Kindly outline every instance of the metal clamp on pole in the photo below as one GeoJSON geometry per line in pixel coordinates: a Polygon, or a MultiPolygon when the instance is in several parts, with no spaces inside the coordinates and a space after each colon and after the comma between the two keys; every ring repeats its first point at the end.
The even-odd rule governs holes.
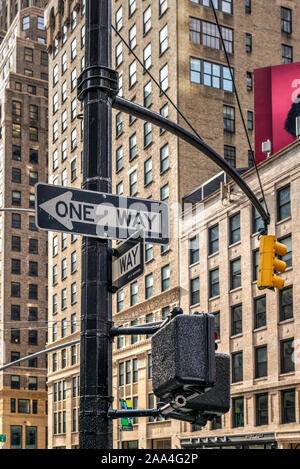
{"type": "Polygon", "coordinates": [[[92,66],[88,67],[82,72],[78,78],[77,83],[77,97],[79,101],[83,101],[85,96],[87,92],[94,90],[98,90],[103,91],[113,98],[117,95],[119,90],[118,85],[118,72],[104,66],[92,66]]]}

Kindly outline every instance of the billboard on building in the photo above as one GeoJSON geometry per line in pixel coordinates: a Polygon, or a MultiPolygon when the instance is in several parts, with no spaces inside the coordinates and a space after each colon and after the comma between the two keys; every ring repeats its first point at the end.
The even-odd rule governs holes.
{"type": "Polygon", "coordinates": [[[258,69],[254,71],[254,98],[255,120],[255,157],[256,163],[263,161],[268,155],[262,151],[262,143],[270,139],[271,145],[271,154],[274,154],[291,143],[296,139],[296,117],[300,115],[300,62],[258,69]]]}

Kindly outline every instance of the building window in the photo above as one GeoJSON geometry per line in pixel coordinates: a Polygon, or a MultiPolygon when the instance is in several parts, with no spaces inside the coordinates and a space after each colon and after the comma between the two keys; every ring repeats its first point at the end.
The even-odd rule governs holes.
{"type": "Polygon", "coordinates": [[[217,339],[219,340],[221,339],[220,326],[220,313],[219,311],[214,313],[212,314],[214,314],[215,322],[215,332],[217,335],[217,339]]]}
{"type": "Polygon", "coordinates": [[[199,260],[199,236],[195,236],[189,240],[189,250],[190,256],[189,254],[190,265],[197,263],[199,260]]]}
{"type": "Polygon", "coordinates": [[[119,386],[123,386],[124,384],[124,363],[122,362],[123,363],[119,363],[119,386]]]}
{"type": "Polygon", "coordinates": [[[148,357],[148,379],[152,379],[152,354],[149,354],[148,357]]]}
{"type": "Polygon", "coordinates": [[[13,449],[22,449],[22,426],[17,426],[13,425],[11,426],[10,427],[10,448],[13,449]]]}
{"type": "Polygon", "coordinates": [[[219,279],[219,268],[209,271],[209,290],[210,298],[212,298],[216,296],[219,296],[220,292],[219,279]]]}
{"type": "Polygon", "coordinates": [[[293,287],[291,286],[284,289],[279,292],[279,320],[280,322],[293,318],[293,287]]]}
{"type": "Polygon", "coordinates": [[[167,10],[168,6],[168,1],[166,0],[159,0],[159,16],[162,16],[165,11],[167,10]]]}
{"type": "Polygon", "coordinates": [[[130,289],[130,305],[133,306],[138,303],[138,282],[136,281],[132,283],[131,282],[130,289]]]}
{"type": "Polygon", "coordinates": [[[143,91],[144,105],[145,107],[149,108],[152,102],[152,84],[150,80],[144,87],[143,91]]]}
{"type": "Polygon", "coordinates": [[[61,367],[62,369],[66,368],[67,364],[67,358],[66,349],[63,349],[61,353],[61,367]]]}
{"type": "Polygon", "coordinates": [[[256,347],[255,350],[255,378],[259,378],[267,376],[268,372],[268,363],[267,346],[263,346],[261,347],[256,347]]]}
{"type": "Polygon", "coordinates": [[[252,277],[253,281],[257,281],[258,275],[259,257],[259,249],[258,249],[252,252],[252,277]]]}
{"type": "Polygon", "coordinates": [[[129,69],[129,88],[130,88],[136,83],[137,79],[137,72],[136,61],[134,61],[130,64],[129,69]]]}
{"type": "Polygon", "coordinates": [[[237,352],[232,354],[232,383],[240,382],[243,381],[243,352],[237,352]]]}
{"type": "MultiPolygon", "coordinates": [[[[223,49],[222,43],[217,25],[209,22],[194,18],[190,17],[190,21],[189,25],[190,31],[190,41],[197,44],[201,44],[207,47],[219,50],[223,49]]],[[[232,29],[221,26],[222,35],[225,45],[226,51],[229,53],[233,53],[233,31],[232,29]]]]}
{"type": "Polygon", "coordinates": [[[209,253],[209,255],[211,255],[219,251],[219,227],[220,226],[216,225],[210,228],[209,227],[208,233],[209,253]]]}
{"type": "Polygon", "coordinates": [[[116,29],[118,31],[120,31],[123,25],[123,20],[122,9],[122,5],[117,11],[115,15],[115,19],[116,29]]]}
{"type": "Polygon", "coordinates": [[[123,167],[123,148],[121,145],[116,151],[116,170],[117,172],[121,170],[123,167]]]}
{"type": "Polygon", "coordinates": [[[235,108],[230,106],[224,105],[223,106],[223,127],[224,131],[232,133],[235,133],[235,108]]]}
{"type": "Polygon", "coordinates": [[[245,0],[245,13],[247,14],[251,14],[251,0],[245,0]]]}
{"type": "Polygon", "coordinates": [[[38,150],[37,150],[30,148],[29,153],[29,162],[35,164],[39,163],[38,162],[38,150]]]}
{"type": "Polygon", "coordinates": [[[71,315],[71,334],[75,333],[76,331],[76,313],[75,313],[71,315]]]}
{"type": "Polygon", "coordinates": [[[229,221],[230,239],[230,245],[231,245],[240,241],[241,239],[241,233],[240,228],[241,230],[240,223],[240,213],[238,213],[230,217],[229,221]]]}
{"type": "Polygon", "coordinates": [[[21,138],[21,125],[16,123],[13,123],[12,126],[12,137],[17,138],[21,138]]]}
{"type": "MultiPolygon", "coordinates": [[[[260,215],[254,206],[252,206],[252,234],[258,233],[260,230],[264,228],[264,223],[260,215]]],[[[264,208],[264,203],[265,202],[261,201],[260,202],[263,206],[264,208]]]]}
{"type": "Polygon", "coordinates": [[[234,336],[242,333],[242,305],[240,304],[241,305],[236,305],[231,308],[231,335],[234,336]]]}
{"type": "Polygon", "coordinates": [[[234,169],[236,166],[236,148],[232,146],[226,145],[224,145],[224,157],[225,161],[231,165],[234,169]]]}
{"type": "Polygon", "coordinates": [[[135,24],[130,28],[129,33],[129,45],[131,49],[134,49],[136,46],[136,24],[135,24]]]}
{"type": "Polygon", "coordinates": [[[248,33],[246,33],[245,38],[246,49],[246,53],[251,53],[252,51],[252,35],[248,33]]]}
{"type": "Polygon", "coordinates": [[[136,133],[134,133],[129,139],[129,159],[130,161],[136,157],[137,155],[137,144],[136,133]]]}
{"type": "Polygon", "coordinates": [[[287,248],[287,252],[285,256],[279,258],[286,263],[287,268],[292,266],[292,237],[290,234],[289,236],[282,238],[279,241],[284,244],[287,248]]]}
{"type": "Polygon", "coordinates": [[[116,116],[116,137],[118,137],[122,134],[123,130],[123,117],[122,113],[118,113],[116,116]]]}
{"type": "Polygon", "coordinates": [[[153,273],[146,275],[145,280],[145,299],[147,299],[153,296],[153,273]]]}
{"type": "Polygon", "coordinates": [[[281,368],[280,370],[281,374],[292,372],[295,370],[294,361],[294,338],[286,340],[280,342],[280,358],[281,368]]]}
{"type": "Polygon", "coordinates": [[[77,300],[77,296],[76,298],[77,293],[76,282],[75,282],[71,284],[71,304],[75,304],[77,300]]]}
{"type": "Polygon", "coordinates": [[[247,126],[249,131],[253,131],[254,129],[254,115],[252,111],[247,111],[247,126]]]}
{"type": "Polygon", "coordinates": [[[234,428],[243,427],[244,425],[244,399],[243,397],[240,397],[232,399],[232,404],[233,426],[234,428]]]}
{"type": "Polygon", "coordinates": [[[117,292],[117,312],[119,312],[123,310],[124,304],[124,290],[122,289],[117,292]]]}
{"type": "Polygon", "coordinates": [[[168,88],[168,64],[165,65],[165,66],[160,69],[159,76],[159,80],[161,91],[166,91],[168,88]]]}
{"type": "Polygon", "coordinates": [[[20,294],[20,282],[11,282],[11,297],[18,297],[22,296],[20,294]]]}
{"type": "Polygon", "coordinates": [[[144,11],[143,16],[143,34],[145,35],[151,28],[151,6],[150,6],[144,11]]]}
{"type": "Polygon", "coordinates": [[[161,288],[162,292],[170,288],[170,267],[168,264],[161,269],[161,288]]]}
{"type": "Polygon", "coordinates": [[[11,329],[11,343],[14,344],[20,344],[20,330],[18,329],[11,329]]]}
{"type": "Polygon", "coordinates": [[[197,277],[195,278],[190,280],[190,305],[192,306],[197,304],[200,303],[200,282],[199,277],[197,277]]]}
{"type": "Polygon", "coordinates": [[[12,148],[12,160],[21,161],[21,147],[19,146],[13,145],[12,148]]]}
{"type": "Polygon", "coordinates": [[[169,184],[165,184],[161,189],[160,194],[160,199],[162,202],[169,203],[169,184]]]}
{"type": "Polygon", "coordinates": [[[145,123],[144,124],[144,148],[151,144],[152,142],[152,124],[148,122],[147,122],[145,123]]]}
{"type": "Polygon", "coordinates": [[[287,34],[291,34],[292,32],[292,10],[284,7],[281,7],[281,31],[287,34]]]}
{"type": "Polygon", "coordinates": [[[137,194],[137,172],[136,170],[131,173],[130,172],[129,178],[130,196],[133,196],[137,194]]]}
{"type": "Polygon", "coordinates": [[[256,410],[256,426],[268,425],[268,394],[258,394],[255,396],[256,410]]]}
{"type": "Polygon", "coordinates": [[[26,30],[30,29],[30,16],[27,16],[22,18],[22,29],[23,31],[26,30]]]}
{"type": "Polygon", "coordinates": [[[266,326],[266,297],[265,295],[254,299],[254,329],[258,329],[262,327],[266,326]]]}
{"type": "Polygon", "coordinates": [[[145,262],[148,262],[153,259],[153,249],[152,244],[146,243],[145,246],[145,262]]]}
{"type": "Polygon", "coordinates": [[[28,379],[28,390],[34,390],[34,391],[38,389],[38,378],[34,376],[29,376],[28,379]]]}
{"type": "Polygon", "coordinates": [[[193,83],[200,84],[218,89],[221,89],[233,93],[233,85],[229,68],[222,65],[205,61],[201,59],[193,58],[193,56],[190,60],[190,81],[193,83]]]}
{"type": "Polygon", "coordinates": [[[288,64],[293,62],[293,47],[286,45],[282,44],[282,64],[288,64]]]}
{"type": "Polygon", "coordinates": [[[76,57],[77,53],[76,46],[76,38],[74,38],[71,44],[71,60],[73,61],[76,57]]]}
{"type": "Polygon", "coordinates": [[[168,46],[168,25],[166,25],[160,30],[159,35],[159,54],[161,55],[167,50],[168,46]]]}
{"type": "Polygon", "coordinates": [[[241,287],[241,257],[230,262],[230,289],[233,290],[237,288],[241,287]]]}
{"type": "Polygon", "coordinates": [[[296,421],[295,406],[295,389],[290,389],[282,391],[281,392],[281,406],[282,416],[281,414],[283,424],[293,423],[296,421]]]}
{"type": "Polygon", "coordinates": [[[280,221],[284,219],[289,217],[291,214],[290,190],[290,189],[290,185],[286,187],[277,191],[277,220],[280,221]]]}
{"type": "Polygon", "coordinates": [[[151,183],[152,181],[152,159],[151,157],[149,158],[144,163],[144,184],[145,186],[151,183]]]}
{"type": "Polygon", "coordinates": [[[144,48],[143,53],[143,60],[144,66],[147,70],[148,69],[150,68],[152,63],[151,58],[151,43],[150,43],[144,48]]]}
{"type": "Polygon", "coordinates": [[[246,85],[247,91],[252,92],[253,90],[253,76],[251,72],[247,72],[246,75],[246,85]]]}

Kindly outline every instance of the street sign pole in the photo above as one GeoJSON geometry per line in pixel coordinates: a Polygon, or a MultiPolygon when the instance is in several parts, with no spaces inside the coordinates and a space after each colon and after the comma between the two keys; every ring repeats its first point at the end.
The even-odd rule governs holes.
{"type": "MultiPolygon", "coordinates": [[[[110,241],[83,236],[82,245],[82,275],[81,326],[80,385],[79,436],[79,447],[87,449],[112,449],[112,420],[108,418],[108,410],[112,401],[112,344],[109,335],[112,313],[111,296],[108,287],[110,241]]],[[[116,88],[116,82],[110,75],[111,61],[111,0],[88,0],[86,6],[86,32],[85,69],[78,80],[78,98],[84,103],[84,140],[83,189],[111,194],[111,99],[108,91],[110,86],[116,88]]]]}

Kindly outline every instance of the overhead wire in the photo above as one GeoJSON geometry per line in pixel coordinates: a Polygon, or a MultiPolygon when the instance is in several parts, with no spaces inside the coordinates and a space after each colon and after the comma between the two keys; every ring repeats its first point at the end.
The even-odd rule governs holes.
{"type": "Polygon", "coordinates": [[[233,87],[237,102],[243,126],[251,154],[251,157],[255,168],[259,183],[266,211],[269,214],[268,208],[263,188],[258,168],[255,159],[249,135],[247,128],[240,101],[235,82],[234,75],[232,70],[223,35],[216,11],[213,0],[209,0],[212,8],[216,23],[219,33],[222,44],[223,50],[224,51],[229,71],[233,85],[233,87]]]}

